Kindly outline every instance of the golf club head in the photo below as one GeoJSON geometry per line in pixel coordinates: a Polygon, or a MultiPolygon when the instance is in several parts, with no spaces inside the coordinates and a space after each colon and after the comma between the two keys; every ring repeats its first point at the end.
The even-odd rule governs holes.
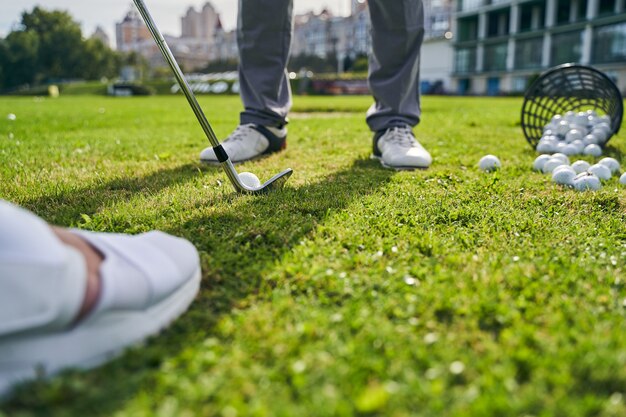
{"type": "Polygon", "coordinates": [[[270,192],[273,190],[279,189],[283,187],[294,171],[290,168],[274,176],[260,186],[255,188],[246,186],[239,181],[239,186],[237,191],[241,193],[252,194],[261,194],[270,192]]]}

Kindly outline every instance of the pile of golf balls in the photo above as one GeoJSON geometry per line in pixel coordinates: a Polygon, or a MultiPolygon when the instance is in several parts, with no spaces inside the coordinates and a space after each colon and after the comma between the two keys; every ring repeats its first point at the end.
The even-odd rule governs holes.
{"type": "Polygon", "coordinates": [[[600,116],[593,110],[589,110],[584,112],[568,112],[563,115],[555,115],[547,125],[543,128],[543,134],[536,147],[537,152],[544,154],[561,153],[567,155],[587,155],[597,157],[601,156],[603,151],[604,146],[613,134],[611,126],[611,118],[607,115],[600,116]]]}
{"type": "MultiPolygon", "coordinates": [[[[618,175],[621,169],[620,163],[616,159],[607,157],[602,159],[596,164],[591,164],[582,160],[578,160],[571,164],[568,156],[562,153],[556,153],[552,155],[541,155],[535,159],[533,166],[534,170],[547,174],[552,174],[552,182],[561,185],[574,188],[579,191],[592,190],[599,190],[602,185],[602,181],[609,181],[614,175],[618,175]]],[[[626,173],[620,177],[620,183],[626,186],[626,173]]]]}

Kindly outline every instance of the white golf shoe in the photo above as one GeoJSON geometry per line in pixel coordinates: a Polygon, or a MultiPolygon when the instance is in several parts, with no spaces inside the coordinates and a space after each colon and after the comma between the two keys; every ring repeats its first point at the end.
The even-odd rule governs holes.
{"type": "Polygon", "coordinates": [[[198,293],[201,273],[198,254],[192,243],[157,231],[135,236],[74,231],[102,254],[104,259],[100,268],[100,296],[94,308],[81,321],[75,322],[85,297],[87,274],[85,258],[78,250],[61,242],[46,223],[32,214],[0,200],[0,397],[7,394],[15,384],[38,378],[47,378],[67,368],[89,369],[108,361],[123,351],[126,347],[136,344],[157,333],[185,311],[198,293]]]}
{"type": "MultiPolygon", "coordinates": [[[[231,162],[235,163],[239,163],[260,158],[282,150],[286,148],[287,127],[280,128],[251,124],[244,124],[238,126],[235,130],[228,138],[223,141],[222,146],[230,158],[231,162]]],[[[208,147],[200,153],[200,161],[211,164],[218,164],[219,161],[212,147],[208,147]]]]}
{"type": "Polygon", "coordinates": [[[395,127],[382,131],[376,133],[373,140],[373,153],[372,157],[378,159],[384,167],[399,170],[427,169],[432,163],[432,158],[428,151],[417,141],[412,131],[407,125],[403,127],[395,127]]]}

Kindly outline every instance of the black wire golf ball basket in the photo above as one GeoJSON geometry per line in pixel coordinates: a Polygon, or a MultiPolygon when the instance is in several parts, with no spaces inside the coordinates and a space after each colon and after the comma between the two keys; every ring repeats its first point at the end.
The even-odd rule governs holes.
{"type": "Polygon", "coordinates": [[[615,83],[603,73],[592,67],[574,64],[565,64],[553,68],[542,74],[530,87],[526,92],[521,115],[521,123],[524,134],[531,146],[536,147],[543,134],[544,127],[558,114],[562,115],[570,111],[576,112],[594,110],[600,115],[608,115],[611,119],[611,134],[608,140],[620,131],[623,115],[623,98],[615,83]]]}

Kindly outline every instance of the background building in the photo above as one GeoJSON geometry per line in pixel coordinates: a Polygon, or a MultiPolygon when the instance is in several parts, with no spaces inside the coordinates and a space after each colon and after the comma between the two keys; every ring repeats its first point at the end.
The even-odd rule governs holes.
{"type": "Polygon", "coordinates": [[[626,90],[626,13],[625,0],[459,0],[455,17],[456,37],[454,45],[454,88],[461,94],[496,94],[523,92],[530,81],[546,69],[559,64],[573,62],[593,66],[603,71],[616,82],[622,91],[626,90]]]}

